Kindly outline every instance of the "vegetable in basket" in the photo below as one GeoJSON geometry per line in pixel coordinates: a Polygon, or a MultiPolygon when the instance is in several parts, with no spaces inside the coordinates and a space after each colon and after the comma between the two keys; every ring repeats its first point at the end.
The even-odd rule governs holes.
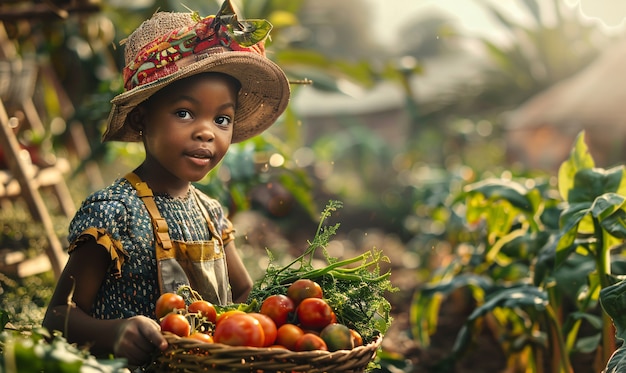
{"type": "Polygon", "coordinates": [[[339,223],[329,227],[324,225],[328,217],[343,205],[338,201],[329,201],[321,215],[321,219],[314,238],[303,253],[286,266],[279,267],[272,263],[274,259],[269,249],[270,263],[266,272],[260,280],[256,281],[247,302],[260,304],[270,296],[286,294],[291,285],[302,279],[312,280],[320,285],[325,300],[333,308],[337,322],[359,332],[366,343],[371,341],[379,334],[385,334],[393,319],[390,315],[391,305],[385,297],[386,293],[398,290],[390,282],[390,271],[380,274],[380,263],[389,261],[388,257],[384,256],[380,250],[373,249],[355,257],[343,260],[330,256],[325,248],[339,227],[339,223]],[[314,269],[313,260],[318,248],[322,248],[326,266],[314,269]]]}

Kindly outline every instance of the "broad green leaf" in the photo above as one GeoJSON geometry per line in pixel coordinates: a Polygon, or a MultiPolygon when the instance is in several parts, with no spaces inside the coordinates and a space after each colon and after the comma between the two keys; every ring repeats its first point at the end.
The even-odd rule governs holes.
{"type": "Polygon", "coordinates": [[[558,173],[558,186],[559,192],[563,200],[568,200],[568,196],[571,189],[573,188],[575,175],[581,170],[595,167],[595,163],[589,152],[588,148],[585,142],[585,133],[583,130],[577,137],[575,144],[570,154],[569,159],[561,164],[558,173]]]}
{"type": "Polygon", "coordinates": [[[626,340],[626,312],[623,311],[626,310],[626,280],[603,288],[600,292],[600,302],[602,307],[609,316],[611,317],[616,328],[616,336],[622,340],[626,340]]]}
{"type": "Polygon", "coordinates": [[[490,203],[486,209],[485,208],[488,234],[488,242],[493,245],[499,238],[506,235],[510,230],[517,217],[517,215],[511,205],[506,201],[501,201],[498,203],[490,203]]]}
{"type": "Polygon", "coordinates": [[[613,236],[609,238],[612,242],[607,242],[607,247],[612,248],[615,244],[622,243],[625,238],[626,240],[626,211],[620,209],[613,214],[607,217],[600,222],[601,227],[613,236]]]}
{"type": "Polygon", "coordinates": [[[528,190],[519,183],[512,181],[500,179],[487,179],[487,180],[475,183],[468,186],[464,189],[468,193],[481,193],[488,199],[492,201],[499,200],[506,200],[514,206],[522,211],[528,212],[532,212],[532,207],[533,205],[527,197],[528,190]]]}
{"type": "Polygon", "coordinates": [[[561,236],[558,241],[556,248],[556,264],[557,266],[564,261],[575,248],[574,242],[578,234],[578,226],[583,219],[590,211],[590,203],[580,203],[576,204],[572,204],[568,206],[567,210],[563,211],[560,221],[561,229],[561,236]]]}
{"type": "MultiPolygon", "coordinates": [[[[624,196],[614,193],[607,193],[595,199],[595,201],[591,209],[591,214],[598,219],[603,229],[605,230],[616,238],[622,239],[626,238],[626,211],[624,207],[626,204],[626,199],[624,196]]],[[[609,248],[614,245],[607,243],[604,246],[609,248]]]]}
{"type": "Polygon", "coordinates": [[[626,345],[623,345],[615,351],[609,360],[605,369],[602,373],[626,373],[626,345]]]}
{"type": "Polygon", "coordinates": [[[457,357],[466,350],[471,341],[471,336],[475,325],[478,320],[488,313],[493,312],[495,308],[520,309],[531,310],[535,312],[543,312],[548,305],[548,296],[544,291],[538,288],[529,286],[522,286],[503,290],[496,293],[488,298],[484,304],[478,307],[471,313],[457,336],[452,352],[457,357]]]}
{"type": "Polygon", "coordinates": [[[577,254],[573,254],[557,268],[553,271],[552,276],[555,280],[555,284],[561,294],[565,295],[570,299],[578,299],[584,288],[588,287],[589,283],[588,277],[596,268],[594,258],[590,256],[577,254]]]}
{"type": "Polygon", "coordinates": [[[418,338],[421,343],[428,346],[430,335],[436,331],[437,321],[441,303],[444,298],[456,290],[467,287],[478,304],[482,304],[484,300],[484,295],[493,285],[490,278],[485,277],[473,274],[463,274],[454,277],[449,281],[427,284],[414,295],[410,310],[411,316],[410,318],[412,325],[411,329],[414,337],[418,338]]]}
{"type": "Polygon", "coordinates": [[[606,170],[597,168],[579,170],[574,177],[574,183],[567,196],[567,201],[571,203],[588,202],[592,202],[598,197],[606,193],[616,193],[620,188],[624,172],[623,168],[619,167],[606,170]]]}
{"type": "Polygon", "coordinates": [[[617,211],[623,208],[626,198],[623,196],[613,193],[605,193],[595,199],[591,208],[591,213],[593,216],[601,221],[605,219],[613,214],[617,211]]]}
{"type": "Polygon", "coordinates": [[[546,230],[541,230],[543,231],[531,232],[527,231],[522,235],[513,239],[509,242],[503,245],[500,251],[504,254],[510,257],[515,258],[518,260],[529,261],[536,258],[541,249],[548,241],[552,233],[546,230]]]}
{"type": "Polygon", "coordinates": [[[556,248],[558,241],[556,236],[550,236],[546,243],[542,246],[537,255],[533,276],[533,285],[537,286],[541,286],[546,284],[551,276],[554,269],[556,258],[556,248]]]}
{"type": "Polygon", "coordinates": [[[573,350],[575,352],[588,353],[592,353],[596,351],[600,345],[602,337],[602,333],[595,333],[590,336],[582,336],[577,339],[575,346],[573,350]]]}

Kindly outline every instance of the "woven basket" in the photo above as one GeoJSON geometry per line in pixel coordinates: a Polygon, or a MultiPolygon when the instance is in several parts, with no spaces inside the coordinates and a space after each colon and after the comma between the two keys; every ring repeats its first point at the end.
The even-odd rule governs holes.
{"type": "Polygon", "coordinates": [[[200,342],[189,338],[182,338],[170,333],[164,333],[169,345],[167,350],[156,356],[147,369],[150,372],[247,372],[264,373],[301,372],[312,373],[335,372],[355,373],[364,372],[371,360],[375,357],[376,353],[382,342],[382,336],[378,336],[374,341],[366,345],[357,347],[351,350],[339,350],[334,352],[318,351],[295,352],[279,348],[234,347],[218,343],[213,344],[200,342]]]}

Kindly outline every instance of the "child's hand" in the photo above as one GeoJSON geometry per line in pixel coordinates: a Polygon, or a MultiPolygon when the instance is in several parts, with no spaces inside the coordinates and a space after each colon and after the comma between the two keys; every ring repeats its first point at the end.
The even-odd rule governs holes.
{"type": "Polygon", "coordinates": [[[135,316],[125,320],[118,331],[116,340],[114,346],[114,352],[115,356],[128,359],[129,365],[139,366],[148,363],[151,356],[157,348],[161,350],[167,349],[167,342],[161,332],[159,324],[154,320],[144,316],[135,316]]]}

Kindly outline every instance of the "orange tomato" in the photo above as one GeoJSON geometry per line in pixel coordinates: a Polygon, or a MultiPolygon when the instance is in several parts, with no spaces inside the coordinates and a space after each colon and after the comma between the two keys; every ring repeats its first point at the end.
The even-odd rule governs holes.
{"type": "Polygon", "coordinates": [[[259,313],[249,313],[249,315],[257,319],[260,323],[264,331],[265,338],[263,347],[268,347],[274,344],[277,336],[277,328],[273,320],[269,316],[259,313]]]}
{"type": "Polygon", "coordinates": [[[243,311],[239,310],[230,310],[228,311],[222,312],[221,314],[217,315],[216,324],[218,324],[224,320],[225,320],[234,315],[243,314],[247,314],[243,311]]]}
{"type": "Polygon", "coordinates": [[[277,335],[275,343],[284,347],[290,350],[295,351],[296,345],[297,340],[304,335],[304,331],[299,327],[293,324],[284,324],[277,329],[277,335]]]}
{"type": "Polygon", "coordinates": [[[160,319],[169,313],[178,310],[184,310],[186,306],[185,302],[183,297],[177,294],[173,293],[163,293],[157,300],[155,306],[155,311],[157,319],[160,319]]]}
{"type": "Polygon", "coordinates": [[[326,344],[322,338],[314,334],[310,333],[306,333],[298,339],[295,344],[295,351],[309,351],[318,350],[327,351],[328,349],[326,344]]]}
{"type": "Polygon", "coordinates": [[[209,321],[215,324],[217,317],[217,313],[215,307],[210,302],[202,300],[192,302],[188,307],[187,310],[190,313],[195,313],[206,318],[208,322],[209,321]]]}
{"type": "Polygon", "coordinates": [[[187,319],[183,315],[175,313],[169,313],[161,319],[160,324],[162,331],[167,331],[175,334],[181,337],[186,337],[190,335],[190,331],[191,327],[187,319]]]}
{"type": "Polygon", "coordinates": [[[293,300],[296,306],[303,300],[307,298],[323,298],[323,292],[321,286],[316,282],[312,280],[308,279],[298,279],[289,286],[286,292],[286,295],[293,300]]]}
{"type": "Polygon", "coordinates": [[[199,332],[194,332],[187,338],[190,338],[201,342],[208,343],[213,343],[214,341],[212,336],[205,333],[199,332]]]}

